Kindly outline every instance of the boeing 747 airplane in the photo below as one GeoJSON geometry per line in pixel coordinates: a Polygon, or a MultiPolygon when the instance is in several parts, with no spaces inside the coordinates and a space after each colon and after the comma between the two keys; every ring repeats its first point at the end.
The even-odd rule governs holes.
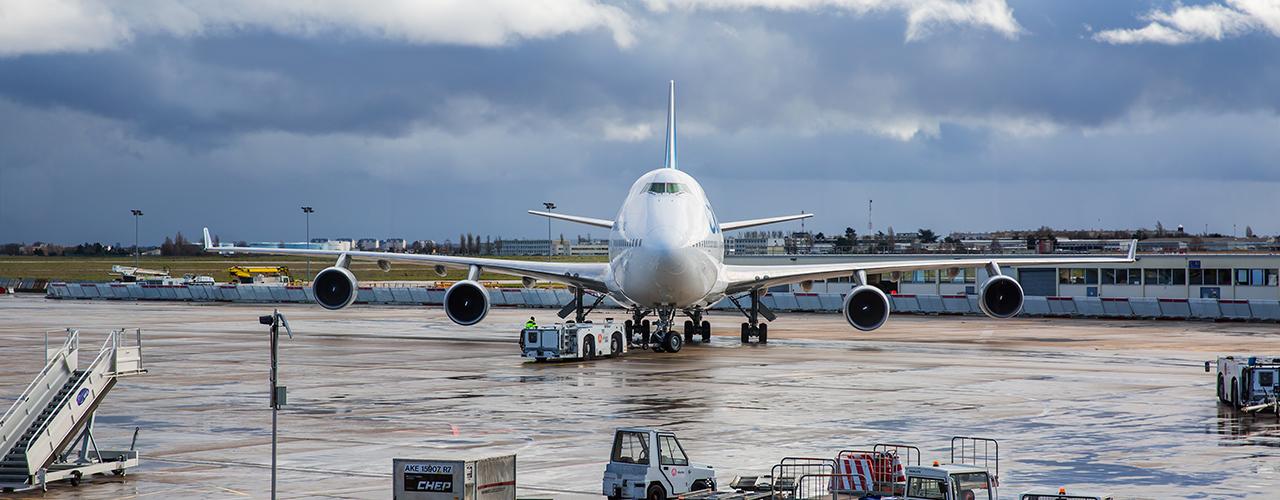
{"type": "MultiPolygon", "coordinates": [[[[644,173],[630,188],[615,218],[611,220],[536,211],[531,214],[610,229],[608,263],[563,263],[400,253],[224,246],[212,246],[208,228],[204,229],[205,250],[212,252],[336,257],[336,264],[319,272],[311,284],[316,302],[330,311],[344,308],[355,302],[359,284],[348,267],[352,259],[376,260],[384,270],[397,261],[435,266],[435,272],[443,277],[448,269],[467,269],[467,278],[452,285],[445,293],[443,309],[450,320],[460,325],[475,325],[484,319],[490,307],[488,291],[477,281],[482,271],[522,277],[527,287],[538,281],[563,283],[575,290],[575,300],[561,311],[562,318],[576,311],[578,321],[607,295],[629,310],[631,319],[626,321],[627,335],[637,334],[664,351],[675,352],[696,334],[710,341],[710,323],[702,318],[709,307],[724,298],[732,301],[747,319],[741,325],[741,342],[767,342],[768,323],[776,316],[758,300],[770,286],[852,276],[855,286],[844,298],[843,314],[852,327],[862,331],[876,330],[887,321],[891,305],[885,293],[868,282],[867,274],[953,268],[986,268],[990,277],[978,289],[981,311],[993,318],[1010,318],[1022,310],[1024,293],[1016,279],[1001,273],[1001,259],[927,259],[854,263],[771,265],[733,265],[724,263],[724,232],[811,217],[807,213],[720,223],[703,189],[692,176],[678,169],[674,81],[670,84],[664,167],[644,173]],[[675,328],[678,314],[684,314],[683,337],[675,328]],[[593,305],[585,305],[584,295],[596,297],[593,305]]],[[[1125,257],[1043,257],[1005,262],[1022,266],[1055,266],[1081,264],[1125,264],[1135,262],[1136,240],[1125,257]]]]}

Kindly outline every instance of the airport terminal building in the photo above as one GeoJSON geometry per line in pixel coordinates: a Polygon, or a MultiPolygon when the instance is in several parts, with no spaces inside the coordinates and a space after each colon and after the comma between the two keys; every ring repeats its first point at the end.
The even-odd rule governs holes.
{"type": "MultiPolygon", "coordinates": [[[[990,258],[1014,265],[1003,267],[1003,273],[1018,278],[1027,296],[1066,297],[1168,298],[1173,299],[1280,300],[1280,255],[1276,254],[1169,254],[1139,255],[1139,261],[1129,266],[1018,267],[1017,259],[1043,257],[1039,255],[955,255],[956,259],[990,258]]],[[[985,269],[953,269],[949,270],[896,273],[869,277],[871,281],[902,294],[938,295],[972,295],[988,277],[985,269]]],[[[889,254],[885,255],[764,255],[727,257],[729,263],[757,265],[803,263],[872,262],[879,260],[901,260],[912,255],[889,254]]],[[[850,278],[814,282],[809,291],[817,293],[845,293],[853,286],[850,278]]],[[[789,285],[775,291],[805,292],[800,285],[789,285]]],[[[939,258],[937,254],[917,256],[921,258],[939,258]]]]}

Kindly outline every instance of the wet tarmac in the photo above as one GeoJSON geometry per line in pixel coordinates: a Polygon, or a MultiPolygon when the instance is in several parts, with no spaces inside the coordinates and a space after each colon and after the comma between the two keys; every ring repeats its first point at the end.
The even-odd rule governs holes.
{"type": "MultiPolygon", "coordinates": [[[[952,435],[987,436],[1000,440],[1003,498],[1033,486],[1087,488],[1125,498],[1275,498],[1280,484],[1280,423],[1274,415],[1246,418],[1216,404],[1212,376],[1203,372],[1203,362],[1222,352],[1279,352],[1280,327],[1264,324],[1026,319],[999,321],[976,318],[896,316],[876,333],[856,333],[836,314],[783,314],[771,325],[769,346],[742,346],[736,337],[740,318],[726,313],[711,317],[717,336],[710,346],[690,345],[676,355],[640,351],[620,360],[550,364],[525,363],[518,355],[514,332],[529,315],[551,321],[550,310],[495,309],[479,327],[453,326],[437,308],[355,307],[337,313],[304,306],[283,306],[297,336],[282,342],[282,383],[289,387],[289,405],[280,415],[281,498],[388,498],[392,458],[441,458],[517,453],[521,497],[596,498],[614,427],[659,426],[677,431],[692,461],[716,465],[723,484],[734,474],[764,472],[783,455],[832,456],[839,450],[884,442],[912,443],[925,450],[925,460],[945,460],[952,435]]],[[[44,330],[79,327],[84,348],[96,350],[109,328],[142,327],[148,375],[122,379],[99,411],[97,439],[105,449],[126,446],[136,425],[144,464],[125,478],[101,478],[77,487],[53,484],[46,498],[263,498],[269,491],[270,412],[267,401],[268,336],[256,318],[271,306],[47,300],[28,297],[0,297],[0,403],[7,407],[39,370],[44,330]]]]}

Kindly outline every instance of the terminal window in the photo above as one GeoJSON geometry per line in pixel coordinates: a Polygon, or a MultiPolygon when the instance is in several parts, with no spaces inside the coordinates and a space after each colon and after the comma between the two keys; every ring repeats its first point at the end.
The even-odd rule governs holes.
{"type": "Polygon", "coordinates": [[[1236,269],[1236,285],[1241,286],[1277,286],[1277,269],[1236,269]]]}
{"type": "Polygon", "coordinates": [[[942,275],[942,282],[947,283],[976,283],[976,270],[970,269],[951,268],[945,270],[942,275]]]}
{"type": "Polygon", "coordinates": [[[1144,278],[1147,285],[1186,285],[1186,269],[1169,269],[1144,269],[1144,278]]]}
{"type": "Polygon", "coordinates": [[[918,270],[914,271],[902,272],[900,283],[927,283],[931,284],[937,282],[938,272],[937,270],[918,270]]]}
{"type": "Polygon", "coordinates": [[[1194,285],[1221,286],[1230,286],[1232,283],[1232,271],[1229,269],[1191,269],[1189,272],[1189,284],[1194,285]]]}
{"type": "Polygon", "coordinates": [[[1141,285],[1141,269],[1137,268],[1122,269],[1112,269],[1102,269],[1102,277],[1101,284],[1106,285],[1141,285]]]}
{"type": "Polygon", "coordinates": [[[1065,284],[1098,285],[1099,269],[1072,268],[1059,269],[1059,284],[1065,284]]]}

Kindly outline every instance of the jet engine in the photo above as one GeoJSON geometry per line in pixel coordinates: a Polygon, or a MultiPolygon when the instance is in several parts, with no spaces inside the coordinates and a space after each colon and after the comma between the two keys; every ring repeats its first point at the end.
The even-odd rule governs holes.
{"type": "Polygon", "coordinates": [[[861,331],[871,331],[877,329],[887,321],[890,311],[890,305],[889,300],[885,293],[876,287],[867,285],[862,285],[853,289],[846,295],[843,312],[848,322],[855,328],[861,331]]]}
{"type": "Polygon", "coordinates": [[[454,284],[446,291],[444,299],[444,308],[447,315],[454,323],[465,326],[473,325],[481,321],[488,313],[490,306],[489,296],[487,290],[477,282],[470,280],[464,280],[454,284]]]}
{"type": "Polygon", "coordinates": [[[336,310],[344,308],[350,305],[355,301],[358,291],[358,282],[352,273],[344,267],[329,267],[318,273],[312,283],[313,292],[316,302],[324,308],[330,310],[336,310]]]}
{"type": "Polygon", "coordinates": [[[1019,283],[1013,278],[1003,275],[997,275],[985,281],[980,290],[979,303],[981,310],[989,317],[1001,319],[1009,318],[1018,314],[1022,309],[1024,301],[1024,293],[1019,283]]]}

